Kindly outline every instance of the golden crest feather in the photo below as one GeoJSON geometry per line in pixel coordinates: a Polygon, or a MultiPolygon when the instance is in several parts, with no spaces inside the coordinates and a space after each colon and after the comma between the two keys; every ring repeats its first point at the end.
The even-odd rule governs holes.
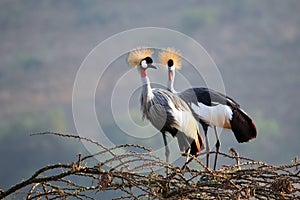
{"type": "Polygon", "coordinates": [[[174,63],[174,65],[176,69],[180,69],[181,67],[181,55],[179,51],[174,48],[169,48],[171,47],[165,49],[164,48],[160,54],[159,53],[158,59],[161,64],[165,66],[166,66],[169,60],[172,59],[174,63]]]}
{"type": "Polygon", "coordinates": [[[133,67],[137,67],[140,64],[141,60],[142,60],[147,57],[151,57],[154,52],[153,50],[149,48],[145,48],[141,47],[142,48],[138,48],[134,49],[129,53],[128,60],[127,60],[129,64],[133,67]]]}

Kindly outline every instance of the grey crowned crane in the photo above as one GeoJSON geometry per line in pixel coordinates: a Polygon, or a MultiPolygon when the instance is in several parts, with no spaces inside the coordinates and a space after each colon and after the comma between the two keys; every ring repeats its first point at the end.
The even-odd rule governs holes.
{"type": "Polygon", "coordinates": [[[216,152],[214,164],[214,169],[216,168],[217,158],[219,152],[220,144],[219,138],[217,132],[216,126],[232,130],[236,139],[239,143],[247,142],[257,136],[257,132],[256,127],[253,121],[245,111],[243,111],[239,104],[229,97],[223,94],[208,88],[201,87],[199,88],[190,88],[182,92],[176,92],[174,89],[175,70],[181,68],[181,55],[175,48],[168,48],[159,53],[159,59],[160,63],[168,68],[168,90],[177,95],[189,105],[196,118],[201,124],[203,128],[206,140],[207,166],[209,166],[209,147],[207,135],[208,126],[213,126],[217,140],[216,145],[216,152]]]}
{"type": "Polygon", "coordinates": [[[128,62],[132,67],[136,67],[141,78],[142,84],[142,88],[140,100],[142,115],[143,119],[145,118],[149,120],[155,128],[157,128],[162,134],[165,147],[165,151],[166,161],[169,162],[169,150],[166,137],[166,132],[169,132],[172,136],[177,138],[180,151],[188,153],[192,155],[198,155],[205,145],[199,129],[198,124],[187,104],[177,96],[170,92],[163,89],[151,88],[150,81],[147,75],[146,70],[149,68],[157,68],[153,64],[152,56],[153,50],[146,48],[138,48],[130,51],[128,58],[128,62]]]}

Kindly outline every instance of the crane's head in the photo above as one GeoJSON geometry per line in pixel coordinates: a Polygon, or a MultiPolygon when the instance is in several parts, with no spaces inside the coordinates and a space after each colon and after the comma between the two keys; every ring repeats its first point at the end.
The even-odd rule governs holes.
{"type": "Polygon", "coordinates": [[[129,54],[128,59],[128,63],[133,67],[138,67],[138,69],[140,69],[144,71],[149,68],[157,68],[153,65],[153,61],[151,57],[154,51],[152,49],[146,48],[136,48],[138,49],[133,49],[129,54]]]}
{"type": "Polygon", "coordinates": [[[181,67],[181,55],[179,51],[173,48],[165,48],[167,49],[163,49],[161,53],[160,53],[158,58],[160,63],[164,66],[166,66],[169,72],[170,71],[175,71],[175,69],[180,69],[181,67]]]}
{"type": "Polygon", "coordinates": [[[175,69],[180,69],[181,67],[181,56],[179,51],[173,48],[167,48],[161,51],[163,52],[160,53],[158,58],[160,63],[164,66],[166,66],[168,70],[169,82],[170,80],[171,84],[168,88],[173,87],[172,84],[174,79],[175,73],[175,69]]]}

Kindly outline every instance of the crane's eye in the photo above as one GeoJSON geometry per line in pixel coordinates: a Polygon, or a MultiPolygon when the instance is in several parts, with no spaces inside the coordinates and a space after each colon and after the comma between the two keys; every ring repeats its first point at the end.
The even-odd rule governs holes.
{"type": "Polygon", "coordinates": [[[141,63],[141,67],[145,69],[147,68],[147,64],[146,60],[142,60],[141,63]]]}

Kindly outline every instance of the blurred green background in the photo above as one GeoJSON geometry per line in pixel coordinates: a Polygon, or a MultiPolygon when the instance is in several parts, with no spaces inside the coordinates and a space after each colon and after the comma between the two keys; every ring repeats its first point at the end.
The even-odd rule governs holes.
{"type": "MultiPolygon", "coordinates": [[[[227,94],[237,100],[256,122],[259,133],[258,138],[247,144],[238,144],[229,131],[221,135],[222,143],[221,150],[227,152],[230,147],[235,147],[243,156],[276,164],[290,163],[293,158],[300,153],[300,115],[299,111],[300,101],[300,1],[295,0],[279,1],[268,0],[264,1],[253,0],[203,1],[194,0],[184,1],[175,0],[157,1],[136,0],[130,1],[93,1],[75,0],[71,1],[59,0],[50,1],[46,0],[0,0],[0,152],[2,157],[0,167],[0,188],[4,189],[29,176],[37,169],[48,164],[59,162],[70,162],[76,158],[76,152],[85,152],[85,148],[79,142],[48,136],[28,136],[32,133],[50,131],[76,133],[72,115],[72,89],[76,73],[87,54],[99,43],[112,35],[132,28],[150,26],[165,27],[185,33],[203,45],[216,63],[223,77],[227,94]]],[[[109,123],[106,127],[117,139],[118,129],[109,123]]]]}

